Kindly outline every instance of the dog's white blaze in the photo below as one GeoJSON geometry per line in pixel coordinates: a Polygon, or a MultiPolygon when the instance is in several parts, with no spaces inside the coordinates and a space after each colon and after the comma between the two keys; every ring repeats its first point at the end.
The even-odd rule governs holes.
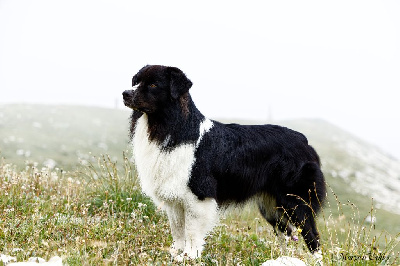
{"type": "Polygon", "coordinates": [[[190,257],[200,257],[205,235],[212,229],[218,219],[218,207],[215,199],[207,199],[200,201],[191,191],[188,186],[188,182],[191,174],[191,170],[195,160],[195,152],[201,141],[203,135],[211,129],[213,125],[212,120],[206,119],[200,124],[199,131],[199,137],[196,143],[180,145],[172,150],[162,150],[163,146],[169,141],[170,135],[161,145],[149,140],[147,115],[143,114],[136,123],[135,133],[132,141],[133,147],[133,155],[142,189],[144,193],[151,197],[155,203],[167,211],[171,226],[174,242],[173,249],[181,249],[190,257]]]}
{"type": "Polygon", "coordinates": [[[201,141],[204,134],[210,130],[213,126],[213,122],[209,119],[205,119],[200,125],[200,135],[196,143],[196,148],[198,147],[201,141]]]}

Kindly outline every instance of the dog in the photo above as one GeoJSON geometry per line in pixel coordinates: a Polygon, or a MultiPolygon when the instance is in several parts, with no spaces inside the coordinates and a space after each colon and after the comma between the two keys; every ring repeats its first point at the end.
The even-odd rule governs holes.
{"type": "Polygon", "coordinates": [[[205,237],[217,223],[220,210],[230,205],[238,206],[250,200],[255,201],[261,214],[273,227],[276,233],[295,239],[294,230],[300,231],[309,250],[313,253],[320,252],[319,235],[315,222],[315,216],[321,208],[326,194],[324,177],[320,167],[320,158],[303,134],[277,125],[251,125],[225,124],[206,118],[196,107],[189,93],[192,83],[179,68],[157,65],[146,65],[132,79],[132,85],[136,89],[123,91],[124,104],[133,110],[131,117],[130,135],[133,148],[133,158],[143,192],[165,211],[169,220],[173,242],[170,252],[175,260],[194,259],[201,257],[205,237]]]}

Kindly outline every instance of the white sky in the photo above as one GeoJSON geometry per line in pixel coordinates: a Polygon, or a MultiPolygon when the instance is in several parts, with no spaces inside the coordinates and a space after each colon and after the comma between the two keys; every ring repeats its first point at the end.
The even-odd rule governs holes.
{"type": "Polygon", "coordinates": [[[0,104],[17,102],[86,104],[113,107],[116,99],[121,100],[122,91],[130,88],[132,76],[145,64],[164,64],[181,68],[194,83],[191,93],[198,107],[207,116],[214,118],[266,119],[272,115],[275,120],[297,118],[322,118],[347,130],[400,158],[400,106],[399,102],[400,72],[400,1],[339,0],[331,1],[168,1],[34,0],[0,0],[0,104]]]}

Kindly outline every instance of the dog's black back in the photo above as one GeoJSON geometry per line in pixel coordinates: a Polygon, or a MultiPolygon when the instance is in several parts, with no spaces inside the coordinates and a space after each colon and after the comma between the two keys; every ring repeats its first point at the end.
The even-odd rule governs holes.
{"type": "MultiPolygon", "coordinates": [[[[196,152],[196,159],[189,185],[193,192],[200,198],[213,197],[221,204],[231,202],[240,203],[261,192],[265,192],[278,198],[282,195],[291,194],[299,195],[299,191],[308,192],[309,188],[315,196],[315,190],[324,194],[324,183],[319,167],[320,162],[317,154],[313,148],[309,146],[306,138],[302,134],[284,127],[273,125],[251,125],[225,124],[214,122],[214,127],[204,136],[201,144],[196,152]],[[304,187],[299,190],[299,185],[304,187]],[[203,176],[205,171],[207,175],[203,176]]],[[[319,204],[315,204],[315,212],[319,209],[319,204]]],[[[320,200],[324,199],[322,194],[320,200]]],[[[307,200],[308,195],[304,195],[307,200]]]]}

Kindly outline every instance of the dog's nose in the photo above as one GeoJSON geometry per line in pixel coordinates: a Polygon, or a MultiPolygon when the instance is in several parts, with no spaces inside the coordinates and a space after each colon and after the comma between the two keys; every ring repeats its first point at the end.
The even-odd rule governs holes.
{"type": "Polygon", "coordinates": [[[125,90],[122,94],[124,99],[128,98],[132,96],[132,90],[125,90]]]}

